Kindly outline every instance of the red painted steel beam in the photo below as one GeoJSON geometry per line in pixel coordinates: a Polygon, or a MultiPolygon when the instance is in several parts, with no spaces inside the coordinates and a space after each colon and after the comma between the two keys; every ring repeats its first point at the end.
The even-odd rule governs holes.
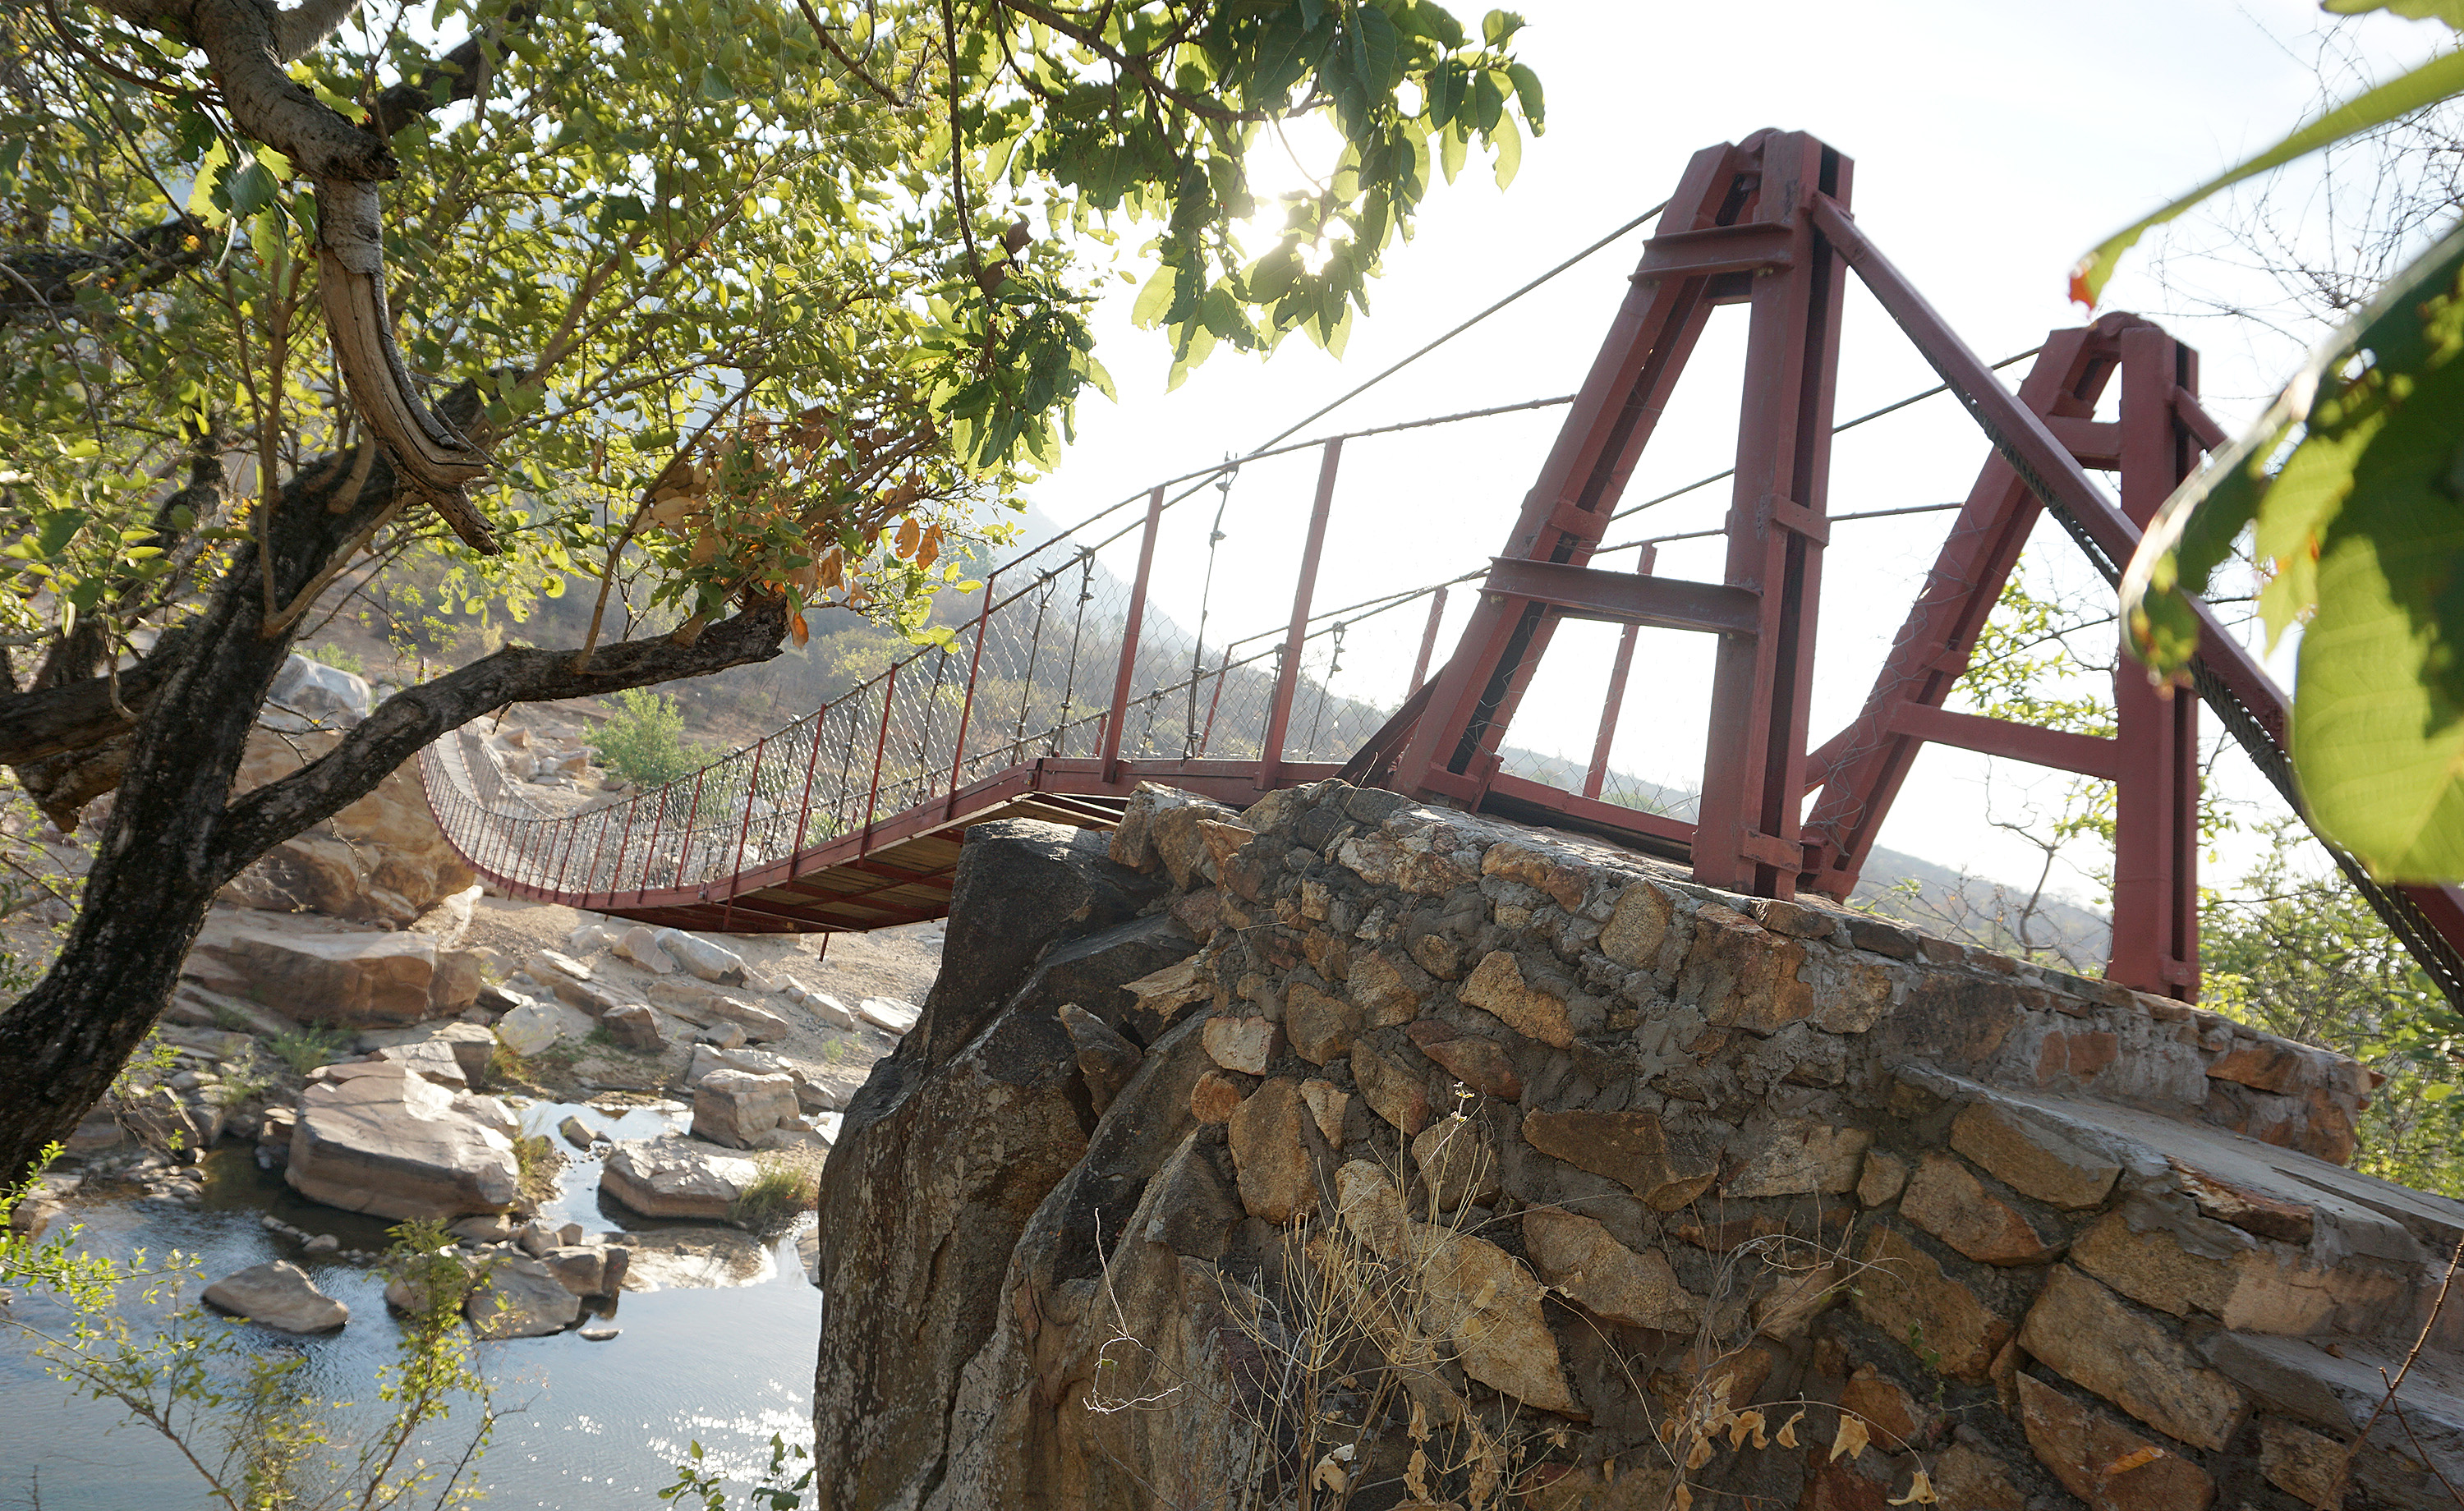
{"type": "MultiPolygon", "coordinates": [[[[2115,564],[2126,563],[2137,547],[2138,531],[2035,416],[2017,404],[1906,279],[1838,208],[1817,199],[1814,216],[1837,242],[1855,271],[1974,417],[1991,441],[2040,497],[2059,507],[2115,564]]],[[[2215,621],[2211,610],[2193,601],[2203,632],[2198,661],[2282,745],[2286,727],[2287,698],[2246,649],[2215,621]]]]}
{"type": "MultiPolygon", "coordinates": [[[[1307,633],[1308,623],[1342,449],[1340,437],[1326,443],[1297,580],[1284,653],[1275,685],[1254,785],[1261,792],[1281,785],[1279,778],[1307,633]]],[[[1108,770],[1108,780],[1118,773],[1108,770]]]]}
{"type": "MultiPolygon", "coordinates": [[[[2197,887],[2199,769],[2196,698],[2162,696],[2131,659],[2124,633],[2116,663],[2115,689],[2122,772],[2117,787],[2112,935],[2108,978],[2142,991],[2195,1001],[2199,980],[2197,887]]],[[[2197,391],[2196,355],[2153,325],[2122,332],[2122,405],[2118,423],[2120,508],[2142,531],[2163,502],[2198,465],[2200,449],[2178,419],[2174,394],[2197,391]]]]}
{"type": "MultiPolygon", "coordinates": [[[[1866,703],[1853,721],[1810,759],[1805,784],[1822,791],[1802,833],[1811,856],[1802,885],[1844,901],[1856,885],[1884,820],[1923,746],[1919,735],[1893,727],[1902,707],[1938,708],[1947,700],[2042,511],[2042,503],[1999,453],[1991,451],[1886,658],[1866,703]]],[[[2120,361],[2112,337],[2127,317],[2108,317],[2092,330],[2054,331],[2019,386],[2019,402],[2035,412],[2090,416],[2120,361]]]]}
{"type": "Polygon", "coordinates": [[[1888,732],[1919,740],[1939,743],[2107,780],[2119,780],[2123,765],[2119,740],[1948,711],[1922,704],[1903,701],[1890,711],[1888,732]]]}
{"type": "Polygon", "coordinates": [[[1121,650],[1101,745],[1101,759],[1108,778],[1118,775],[1120,745],[1138,648],[1156,540],[1165,501],[1165,488],[1158,484],[1150,494],[1142,532],[1138,561],[1128,607],[1121,650]]]}
{"type": "MultiPolygon", "coordinates": [[[[1600,539],[1608,518],[1710,314],[1705,275],[1635,279],[1509,534],[1507,556],[1581,565],[1600,539]]],[[[1392,781],[1397,790],[1461,798],[1463,782],[1446,779],[1473,769],[1476,756],[1494,748],[1551,632],[1551,619],[1541,604],[1479,598],[1454,652],[1427,689],[1424,709],[1409,726],[1382,730],[1376,743],[1392,749],[1392,781]]],[[[1657,228],[1661,238],[1740,222],[1752,194],[1743,178],[1757,166],[1754,149],[1723,143],[1695,154],[1657,228]]],[[[1474,801],[1483,784],[1477,777],[1471,782],[1474,801]]]]}
{"type": "Polygon", "coordinates": [[[1760,596],[1750,589],[1556,563],[1495,557],[1482,591],[1554,607],[1567,617],[1750,637],[1758,632],[1761,617],[1760,596]]]}
{"type": "Polygon", "coordinates": [[[1703,784],[1692,858],[1696,882],[1749,894],[1784,898],[1793,894],[1804,863],[1799,831],[1814,661],[1845,268],[1826,230],[1803,213],[1810,205],[1844,206],[1854,174],[1851,161],[1810,136],[1789,133],[1766,141],[1759,189],[1761,218],[1790,228],[1795,250],[1788,273],[1757,278],[1751,301],[1743,404],[1728,527],[1726,582],[1760,595],[1760,622],[1754,637],[1724,636],[1717,644],[1703,784]]]}

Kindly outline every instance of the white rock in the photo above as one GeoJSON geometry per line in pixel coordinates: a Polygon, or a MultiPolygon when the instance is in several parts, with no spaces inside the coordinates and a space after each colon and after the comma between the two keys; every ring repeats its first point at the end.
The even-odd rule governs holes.
{"type": "Polygon", "coordinates": [[[760,1175],[753,1160],[732,1156],[714,1147],[671,1137],[645,1141],[619,1141],[603,1164],[600,1191],[632,1211],[650,1217],[726,1220],[737,1197],[760,1175]]]}
{"type": "Polygon", "coordinates": [[[589,981],[593,973],[588,966],[561,953],[551,950],[541,950],[532,954],[528,963],[534,975],[543,982],[551,983],[560,977],[577,981],[589,981]]]}
{"type": "Polygon", "coordinates": [[[378,1049],[370,1059],[401,1064],[415,1074],[451,1089],[464,1089],[469,1084],[468,1073],[451,1046],[445,1042],[433,1040],[378,1049]]]}
{"type": "Polygon", "coordinates": [[[777,1274],[770,1244],[738,1232],[724,1229],[684,1228],[624,1236],[630,1255],[623,1284],[626,1290],[646,1291],[667,1288],[728,1287],[761,1283],[777,1274]]]}
{"type": "Polygon", "coordinates": [[[746,1049],[726,1050],[706,1043],[696,1043],[682,1082],[689,1088],[697,1087],[710,1074],[722,1069],[734,1069],[757,1075],[792,1074],[792,1070],[781,1057],[768,1051],[746,1049]]]}
{"type": "Polygon", "coordinates": [[[714,1015],[738,1025],[750,1041],[759,1042],[786,1039],[791,1029],[786,1019],[768,1009],[739,998],[720,996],[713,998],[710,1007],[714,1015]]]}
{"type": "Polygon", "coordinates": [[[743,959],[731,950],[694,935],[671,929],[656,930],[656,941],[667,953],[693,974],[706,981],[732,984],[741,981],[746,968],[743,959]]]}
{"type": "Polygon", "coordinates": [[[348,1321],[348,1306],[318,1290],[301,1268],[285,1260],[257,1265],[223,1278],[208,1288],[203,1297],[210,1304],[281,1331],[296,1333],[319,1333],[340,1328],[348,1321]]]}
{"type": "Polygon", "coordinates": [[[825,1154],[831,1148],[831,1143],[810,1128],[792,1127],[779,1127],[762,1133],[756,1142],[756,1147],[763,1150],[781,1151],[807,1150],[825,1154]]]}
{"type": "Polygon", "coordinates": [[[552,1334],[571,1325],[580,1317],[580,1301],[544,1263],[535,1259],[500,1260],[491,1266],[466,1301],[464,1311],[483,1338],[494,1340],[552,1334]]]}
{"type": "Polygon", "coordinates": [[[464,1093],[453,1098],[453,1109],[510,1139],[519,1136],[519,1119],[504,1102],[494,1096],[473,1093],[464,1093]]]}
{"type": "Polygon", "coordinates": [[[738,1149],[755,1147],[762,1134],[800,1116],[794,1081],[784,1075],[759,1075],[724,1068],[707,1075],[695,1089],[692,1136],[738,1149]]]}
{"type": "Polygon", "coordinates": [[[854,1032],[863,1026],[863,1020],[857,1017],[855,1011],[831,995],[814,991],[806,996],[804,1004],[825,1025],[847,1032],[854,1032]]]}
{"type": "Polygon", "coordinates": [[[622,931],[603,922],[592,921],[583,923],[573,930],[568,938],[569,956],[581,956],[610,948],[622,935],[622,931]]]}
{"type": "Polygon", "coordinates": [[[668,931],[654,931],[645,926],[636,926],[622,934],[611,948],[613,953],[658,975],[671,974],[676,969],[676,962],[661,945],[660,934],[668,931]]]}
{"type": "Polygon", "coordinates": [[[920,1015],[920,1009],[913,1004],[893,998],[873,996],[861,999],[856,1008],[856,1015],[867,1022],[894,1036],[902,1037],[913,1028],[920,1015]]]}
{"type": "Polygon", "coordinates": [[[313,729],[347,729],[363,721],[375,706],[372,689],[363,678],[294,653],[287,658],[270,691],[267,706],[258,722],[273,729],[300,734],[313,729]]]}
{"type": "Polygon", "coordinates": [[[584,1037],[595,1024],[585,1014],[561,1003],[534,1001],[507,1012],[495,1025],[495,1035],[517,1055],[527,1059],[538,1055],[561,1039],[584,1037]]]}

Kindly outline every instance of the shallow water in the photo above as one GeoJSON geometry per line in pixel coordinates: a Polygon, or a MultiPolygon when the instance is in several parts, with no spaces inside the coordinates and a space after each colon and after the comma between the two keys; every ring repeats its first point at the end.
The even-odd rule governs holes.
{"type": "MultiPolygon", "coordinates": [[[[622,1328],[613,1341],[587,1343],[577,1332],[479,1345],[475,1356],[505,1415],[477,1469],[491,1507],[652,1508],[694,1440],[711,1466],[749,1477],[768,1462],[770,1435],[808,1442],[810,1384],[822,1306],[788,1234],[773,1244],[771,1274],[745,1286],[626,1292],[612,1316],[584,1322],[622,1328]]],[[[306,1395],[360,1403],[334,1414],[345,1441],[351,1419],[379,1417],[377,1369],[393,1362],[399,1330],[382,1300],[384,1279],[372,1269],[300,1256],[297,1242],[264,1231],[259,1219],[268,1211],[311,1233],[335,1233],[345,1248],[383,1249],[384,1223],[298,1200],[277,1175],[258,1172],[247,1148],[226,1144],[209,1156],[207,1203],[201,1211],[151,1200],[81,1206],[60,1219],[83,1223],[86,1248],[124,1259],[141,1245],[156,1257],[175,1248],[201,1259],[202,1283],[259,1262],[289,1258],[352,1312],[338,1334],[298,1340],[235,1322],[252,1346],[297,1348],[309,1362],[297,1378],[306,1395]]],[[[0,1333],[0,1507],[41,1505],[45,1511],[164,1511],[209,1504],[208,1492],[172,1447],[149,1428],[126,1423],[121,1410],[70,1397],[16,1338],[0,1333]]],[[[664,1228],[598,1205],[599,1160],[555,1140],[568,1158],[558,1199],[541,1209],[549,1222],[578,1221],[592,1232],[664,1228]]],[[[663,1113],[640,1108],[614,1118],[585,1106],[538,1103],[522,1111],[525,1131],[549,1133],[568,1113],[618,1138],[650,1137],[671,1126],[663,1113]]],[[[458,1454],[469,1436],[467,1409],[426,1432],[422,1447],[431,1462],[458,1454]]],[[[48,1321],[41,1304],[21,1300],[15,1315],[31,1323],[48,1321]]]]}

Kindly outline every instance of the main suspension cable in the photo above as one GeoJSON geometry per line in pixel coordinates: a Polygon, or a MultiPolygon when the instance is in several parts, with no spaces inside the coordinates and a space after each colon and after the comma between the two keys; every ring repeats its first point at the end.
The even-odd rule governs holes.
{"type": "MultiPolygon", "coordinates": [[[[1944,383],[1886,405],[1832,427],[1832,434],[1836,435],[1895,412],[1926,399],[1950,391],[1949,383],[1944,383]]],[[[1734,475],[1736,470],[1732,467],[1613,514],[1610,522],[1624,518],[1734,475]]],[[[1990,364],[1992,371],[2010,366],[2039,354],[2044,349],[2040,344],[1990,364]]]]}

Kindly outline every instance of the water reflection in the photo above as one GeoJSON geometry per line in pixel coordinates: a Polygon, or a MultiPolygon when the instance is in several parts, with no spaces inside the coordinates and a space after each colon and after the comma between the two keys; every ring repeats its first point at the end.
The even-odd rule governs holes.
{"type": "MultiPolygon", "coordinates": [[[[652,1508],[694,1440],[720,1470],[753,1477],[768,1464],[771,1434],[808,1442],[810,1384],[821,1309],[790,1232],[767,1246],[768,1270],[722,1289],[662,1288],[624,1294],[611,1318],[585,1321],[621,1329],[612,1341],[589,1342],[575,1332],[479,1346],[477,1357],[507,1412],[478,1470],[492,1507],[652,1508]]],[[[345,1248],[383,1249],[383,1222],[299,1200],[277,1175],[258,1172],[246,1147],[223,1146],[208,1159],[207,1199],[199,1211],[152,1200],[80,1206],[62,1218],[82,1223],[86,1247],[124,1258],[141,1246],[156,1257],[173,1248],[200,1257],[205,1281],[271,1259],[290,1259],[352,1311],[348,1326],[333,1336],[294,1340],[236,1323],[253,1347],[299,1349],[309,1362],[297,1379],[306,1394],[358,1404],[333,1413],[341,1441],[351,1439],[350,1423],[383,1420],[376,1370],[392,1363],[398,1335],[375,1271],[306,1256],[260,1224],[268,1212],[313,1234],[334,1233],[345,1248]]],[[[154,1511],[205,1503],[199,1481],[165,1441],[112,1408],[71,1398],[13,1337],[0,1338],[0,1507],[41,1505],[45,1511],[154,1511]]],[[[689,1225],[650,1223],[598,1201],[599,1156],[573,1149],[554,1132],[566,1115],[618,1139],[649,1137],[681,1126],[681,1108],[607,1111],[578,1104],[535,1104],[521,1112],[524,1131],[548,1133],[567,1159],[557,1198],[540,1211],[552,1224],[575,1220],[589,1230],[664,1233],[660,1247],[696,1247],[674,1236],[689,1225]]],[[[467,1408],[425,1434],[422,1450],[432,1461],[459,1451],[471,1433],[467,1408]]],[[[16,1315],[39,1325],[48,1320],[39,1303],[20,1301],[16,1315]]]]}

